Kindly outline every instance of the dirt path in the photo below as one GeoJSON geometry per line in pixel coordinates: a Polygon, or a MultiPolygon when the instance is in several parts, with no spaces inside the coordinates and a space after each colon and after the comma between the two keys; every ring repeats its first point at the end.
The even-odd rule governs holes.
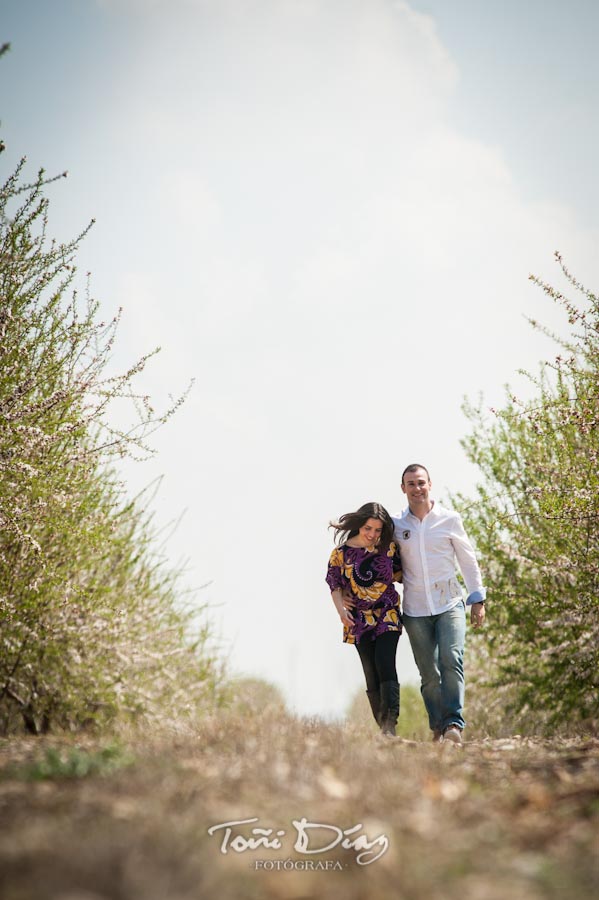
{"type": "Polygon", "coordinates": [[[135,762],[112,773],[27,781],[48,747],[58,748],[62,756],[45,758],[49,776],[74,751],[73,774],[84,774],[86,760],[99,760],[98,769],[128,762],[118,749],[99,754],[108,740],[38,739],[0,741],[0,896],[5,900],[173,900],[267,900],[271,898],[359,900],[454,898],[462,900],[531,900],[539,898],[596,898],[599,894],[599,739],[547,742],[517,738],[501,741],[474,741],[461,748],[380,739],[367,732],[284,718],[220,718],[204,722],[197,735],[134,743],[135,762]]]}

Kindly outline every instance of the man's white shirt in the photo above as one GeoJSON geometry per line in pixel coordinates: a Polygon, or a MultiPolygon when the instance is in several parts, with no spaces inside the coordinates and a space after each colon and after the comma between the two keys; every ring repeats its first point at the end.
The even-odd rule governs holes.
{"type": "Polygon", "coordinates": [[[480,595],[470,601],[484,599],[485,594],[480,571],[473,548],[466,534],[460,515],[456,512],[444,508],[436,502],[422,521],[407,508],[400,517],[393,517],[396,537],[401,554],[403,574],[403,612],[410,616],[438,615],[451,609],[463,600],[462,589],[457,577],[456,560],[461,571],[469,596],[475,593],[480,595]]]}

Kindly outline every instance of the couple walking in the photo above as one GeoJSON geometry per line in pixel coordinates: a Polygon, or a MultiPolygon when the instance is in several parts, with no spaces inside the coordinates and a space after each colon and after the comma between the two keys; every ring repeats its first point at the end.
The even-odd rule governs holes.
{"type": "Polygon", "coordinates": [[[434,740],[461,743],[463,730],[464,678],[465,607],[470,606],[471,624],[480,627],[485,619],[485,593],[476,557],[458,514],[444,508],[429,497],[432,485],[427,469],[418,463],[404,469],[401,486],[409,504],[400,517],[392,517],[380,504],[370,503],[330,524],[336,531],[337,545],[330,557],[326,579],[343,627],[343,641],[356,646],[365,675],[366,691],[374,717],[383,733],[394,735],[400,706],[399,688],[395,660],[397,646],[402,627],[406,629],[421,678],[421,691],[434,740]],[[466,604],[456,574],[457,561],[468,591],[466,604]],[[395,582],[403,582],[403,610],[401,614],[395,582]]]}

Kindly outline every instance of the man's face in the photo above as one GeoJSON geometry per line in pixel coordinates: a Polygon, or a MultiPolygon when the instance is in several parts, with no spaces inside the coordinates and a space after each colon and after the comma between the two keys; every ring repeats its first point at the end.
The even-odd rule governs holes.
{"type": "Polygon", "coordinates": [[[431,486],[431,482],[425,470],[420,468],[413,472],[407,472],[402,483],[402,489],[405,494],[411,507],[422,503],[428,503],[431,486]]]}

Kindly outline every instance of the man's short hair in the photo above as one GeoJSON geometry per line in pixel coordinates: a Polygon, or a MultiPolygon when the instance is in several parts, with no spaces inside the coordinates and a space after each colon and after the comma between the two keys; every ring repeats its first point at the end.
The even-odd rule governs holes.
{"type": "Polygon", "coordinates": [[[427,476],[427,480],[430,481],[430,475],[427,468],[421,464],[409,464],[405,469],[402,474],[402,478],[401,479],[403,485],[404,481],[404,478],[407,473],[412,473],[420,469],[425,471],[427,476]]]}

